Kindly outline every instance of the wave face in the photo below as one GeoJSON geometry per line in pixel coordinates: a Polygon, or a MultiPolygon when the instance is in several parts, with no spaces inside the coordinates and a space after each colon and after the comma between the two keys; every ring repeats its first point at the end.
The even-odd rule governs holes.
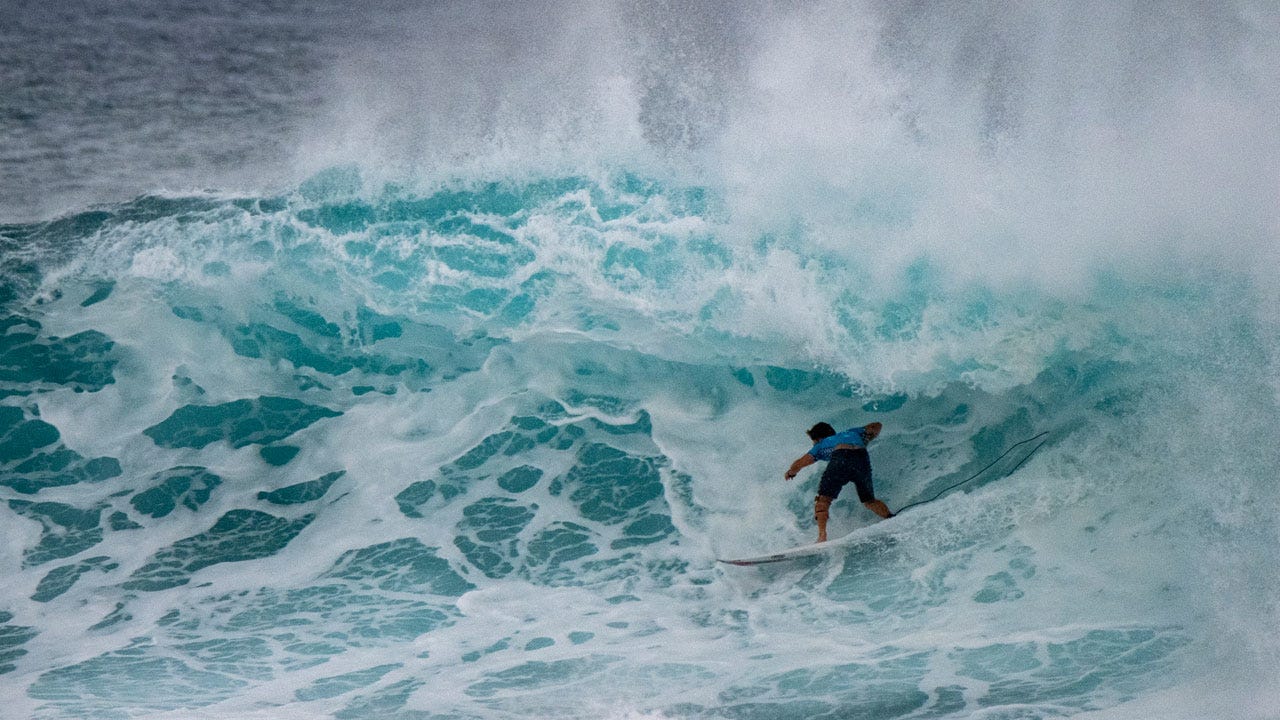
{"type": "MultiPolygon", "coordinates": [[[[458,10],[431,9],[426,60],[407,42],[334,84],[378,93],[368,77],[407,77],[434,90],[430,122],[403,113],[415,92],[364,105],[386,114],[310,130],[330,153],[277,192],[152,192],[37,221],[0,224],[0,492],[6,581],[0,589],[0,682],[15,718],[653,718],[1270,717],[1278,705],[1279,623],[1280,314],[1276,286],[1276,134],[1215,135],[1272,124],[1271,11],[1246,4],[1184,18],[1131,8],[1082,19],[1044,8],[754,7],[672,28],[661,13],[550,4],[538,19],[485,5],[484,24],[458,10]],[[715,562],[810,543],[816,470],[781,480],[818,419],[843,427],[879,420],[886,428],[871,450],[877,492],[893,509],[928,501],[882,526],[850,496],[834,503],[828,553],[749,570],[715,562]],[[461,29],[528,40],[475,71],[491,92],[438,72],[472,57],[448,37],[461,29]],[[393,168],[386,154],[415,153],[413,168],[393,168]],[[566,16],[588,29],[543,33],[566,16]],[[446,131],[481,106],[485,122],[446,131]],[[1035,453],[1006,450],[1046,432],[1035,453]]],[[[151,159],[122,181],[146,186],[151,159]]]]}

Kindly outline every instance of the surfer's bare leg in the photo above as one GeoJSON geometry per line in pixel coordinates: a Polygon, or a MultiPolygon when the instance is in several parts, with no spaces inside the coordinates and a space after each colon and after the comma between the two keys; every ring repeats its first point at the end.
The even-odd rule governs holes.
{"type": "Polygon", "coordinates": [[[876,499],[871,501],[863,503],[865,507],[869,509],[882,518],[888,518],[894,515],[882,501],[876,499]]]}
{"type": "Polygon", "coordinates": [[[832,498],[821,495],[815,497],[815,518],[818,528],[818,537],[817,542],[821,543],[827,541],[827,536],[826,529],[829,516],[829,508],[832,502],[832,498]]]}

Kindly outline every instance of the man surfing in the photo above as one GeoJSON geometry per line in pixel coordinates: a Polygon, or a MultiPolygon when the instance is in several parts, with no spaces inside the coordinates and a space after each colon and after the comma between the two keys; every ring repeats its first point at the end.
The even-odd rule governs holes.
{"type": "Polygon", "coordinates": [[[806,432],[814,444],[809,451],[794,461],[784,475],[786,481],[793,479],[800,470],[820,460],[829,462],[820,480],[818,494],[815,498],[815,517],[818,527],[818,542],[825,542],[827,538],[826,528],[831,504],[839,495],[843,487],[850,482],[854,482],[860,502],[883,519],[895,516],[885,504],[874,496],[872,474],[867,445],[881,433],[882,423],[874,422],[837,433],[831,425],[820,421],[806,432]]]}

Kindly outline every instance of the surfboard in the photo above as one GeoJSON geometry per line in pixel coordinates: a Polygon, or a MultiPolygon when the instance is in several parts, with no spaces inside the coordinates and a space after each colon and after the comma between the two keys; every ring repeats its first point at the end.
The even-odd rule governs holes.
{"type": "Polygon", "coordinates": [[[735,559],[717,559],[718,562],[739,566],[752,566],[787,561],[822,553],[836,547],[828,543],[817,543],[789,549],[778,553],[758,557],[735,559]]]}
{"type": "Polygon", "coordinates": [[[717,558],[717,562],[739,566],[752,566],[789,561],[806,557],[830,554],[841,551],[847,551],[870,542],[875,542],[877,538],[889,538],[889,532],[883,526],[882,521],[873,525],[857,529],[846,535],[827,542],[803,545],[772,554],[754,557],[735,559],[725,559],[717,558]]]}

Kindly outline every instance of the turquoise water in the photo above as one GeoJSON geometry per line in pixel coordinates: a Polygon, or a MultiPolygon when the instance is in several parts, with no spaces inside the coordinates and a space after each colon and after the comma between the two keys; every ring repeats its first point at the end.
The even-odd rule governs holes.
{"type": "Polygon", "coordinates": [[[35,262],[9,263],[3,452],[11,570],[5,618],[6,674],[39,717],[217,716],[452,717],[554,716],[769,717],[955,717],[995,708],[1022,718],[1104,710],[1216,677],[1211,657],[1263,670],[1262,657],[1222,643],[1268,609],[1275,576],[1252,572],[1273,559],[1276,405],[1267,325],[1249,317],[1259,299],[1246,285],[1221,276],[1149,283],[1100,278],[1086,302],[1066,303],[1029,293],[937,292],[914,265],[900,294],[879,304],[851,293],[814,321],[873,357],[906,346],[946,346],[927,367],[890,374],[785,361],[788,325],[739,339],[753,316],[729,272],[775,252],[767,242],[738,248],[721,241],[707,192],[621,176],[605,186],[578,177],[367,199],[330,192],[332,173],[283,198],[147,199],[46,224],[5,227],[7,237],[77,249],[54,279],[35,262]],[[887,425],[873,455],[880,493],[895,507],[926,498],[992,463],[1011,443],[1047,430],[1051,442],[1006,478],[1014,457],[882,529],[855,503],[837,503],[832,530],[853,535],[828,556],[750,571],[715,564],[714,557],[764,553],[809,541],[813,473],[796,487],[779,481],[812,418],[887,425]],[[1214,320],[1229,305],[1237,321],[1214,320]]]}
{"type": "Polygon", "coordinates": [[[215,176],[211,165],[160,173],[151,154],[118,172],[124,198],[92,185],[41,194],[61,167],[22,166],[33,178],[0,230],[0,530],[0,682],[10,718],[781,718],[1269,718],[1277,714],[1280,412],[1274,137],[1269,128],[1275,78],[1263,73],[1274,13],[1252,5],[1187,18],[1116,10],[1130,25],[1027,6],[1007,17],[991,9],[763,8],[735,17],[702,10],[683,31],[635,9],[607,17],[552,3],[545,18],[489,6],[482,19],[437,7],[429,39],[467,30],[488,48],[528,24],[507,60],[476,70],[494,92],[420,70],[461,69],[455,46],[404,44],[336,85],[378,95],[361,73],[429,87],[440,104],[408,113],[412,88],[356,111],[331,97],[330,122],[299,131],[324,152],[269,189],[176,190],[155,178],[215,176]],[[833,505],[829,553],[754,569],[721,565],[715,558],[761,555],[812,541],[817,468],[782,481],[813,422],[885,424],[871,451],[878,494],[894,509],[950,492],[883,525],[849,496],[833,505]],[[1097,54],[1091,83],[1061,69],[1075,39],[1097,54]],[[556,113],[542,114],[505,73],[519,66],[556,113]],[[488,125],[431,135],[496,97],[488,125]],[[1135,91],[1131,72],[1154,53],[1165,62],[1135,91]],[[556,22],[579,11],[600,48],[556,22]],[[1030,457],[1005,450],[1042,432],[1048,440],[1030,457]],[[618,28],[636,30],[646,43],[611,45],[618,28]],[[545,27],[580,55],[555,55],[545,27]]]}

